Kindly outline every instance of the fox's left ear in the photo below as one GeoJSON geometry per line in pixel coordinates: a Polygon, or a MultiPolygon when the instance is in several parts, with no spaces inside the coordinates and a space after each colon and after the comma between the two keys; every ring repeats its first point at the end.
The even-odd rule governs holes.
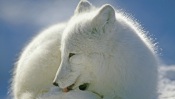
{"type": "Polygon", "coordinates": [[[78,14],[84,12],[91,10],[93,7],[91,3],[89,1],[85,0],[81,0],[77,6],[75,11],[74,14],[78,14]]]}
{"type": "Polygon", "coordinates": [[[109,24],[114,22],[116,20],[115,15],[115,11],[113,7],[111,5],[107,4],[105,5],[103,5],[99,10],[95,16],[92,21],[93,23],[94,24],[98,26],[100,25],[104,25],[109,23],[109,24]]]}

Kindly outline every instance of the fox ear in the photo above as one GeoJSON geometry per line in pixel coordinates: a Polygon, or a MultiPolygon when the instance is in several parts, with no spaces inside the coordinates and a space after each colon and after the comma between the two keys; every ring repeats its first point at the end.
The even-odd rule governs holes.
{"type": "Polygon", "coordinates": [[[111,5],[107,4],[105,5],[104,5],[100,8],[98,12],[95,16],[92,21],[93,23],[94,24],[98,26],[103,25],[110,23],[113,23],[114,22],[116,18],[115,17],[115,11],[113,7],[111,5]]]}
{"type": "Polygon", "coordinates": [[[76,14],[88,11],[93,7],[91,3],[89,1],[85,0],[81,0],[78,4],[74,13],[76,14]]]}

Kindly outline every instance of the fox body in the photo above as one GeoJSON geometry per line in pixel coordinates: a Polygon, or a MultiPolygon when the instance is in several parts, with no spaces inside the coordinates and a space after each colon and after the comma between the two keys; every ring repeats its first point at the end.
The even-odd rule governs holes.
{"type": "MultiPolygon", "coordinates": [[[[53,87],[52,83],[59,85],[60,88],[65,89],[69,92],[70,97],[75,90],[81,89],[80,86],[84,84],[89,84],[82,90],[87,90],[84,92],[79,92],[85,94],[84,97],[94,94],[102,98],[107,99],[156,99],[157,95],[157,58],[152,44],[144,34],[144,32],[140,30],[138,26],[134,24],[134,21],[117,11],[110,5],[106,4],[99,8],[96,8],[91,4],[87,1],[84,0],[79,3],[72,18],[68,22],[61,24],[56,25],[44,31],[34,38],[24,50],[21,55],[18,62],[14,72],[12,87],[13,92],[15,99],[23,99],[27,97],[31,97],[28,99],[39,97],[39,95],[47,93],[51,87],[53,87]]],[[[61,99],[59,94],[55,97],[61,99]]],[[[77,96],[78,91],[74,92],[77,96]]],[[[89,99],[93,99],[90,96],[89,99]]]]}

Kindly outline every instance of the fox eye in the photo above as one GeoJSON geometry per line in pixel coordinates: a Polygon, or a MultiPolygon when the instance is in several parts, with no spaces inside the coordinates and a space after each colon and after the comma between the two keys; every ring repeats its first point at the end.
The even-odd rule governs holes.
{"type": "Polygon", "coordinates": [[[76,54],[74,53],[70,53],[69,55],[69,59],[70,58],[76,54]]]}

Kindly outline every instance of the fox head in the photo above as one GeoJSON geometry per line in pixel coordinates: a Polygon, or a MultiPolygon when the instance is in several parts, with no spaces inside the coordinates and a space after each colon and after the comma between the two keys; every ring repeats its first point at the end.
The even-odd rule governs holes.
{"type": "Polygon", "coordinates": [[[60,88],[76,89],[77,88],[85,90],[90,90],[99,93],[96,89],[95,87],[97,86],[99,81],[104,81],[104,73],[103,69],[104,70],[108,70],[107,69],[106,65],[109,64],[103,60],[107,60],[108,53],[109,53],[111,49],[107,47],[109,43],[108,42],[110,39],[110,33],[111,35],[113,29],[113,25],[115,22],[115,12],[112,6],[108,5],[104,5],[98,9],[92,6],[89,2],[84,0],[85,1],[80,1],[80,2],[77,7],[74,15],[68,23],[67,26],[64,31],[62,37],[61,46],[60,51],[61,49],[61,63],[59,67],[55,77],[54,82],[55,85],[59,85],[60,88]]]}

